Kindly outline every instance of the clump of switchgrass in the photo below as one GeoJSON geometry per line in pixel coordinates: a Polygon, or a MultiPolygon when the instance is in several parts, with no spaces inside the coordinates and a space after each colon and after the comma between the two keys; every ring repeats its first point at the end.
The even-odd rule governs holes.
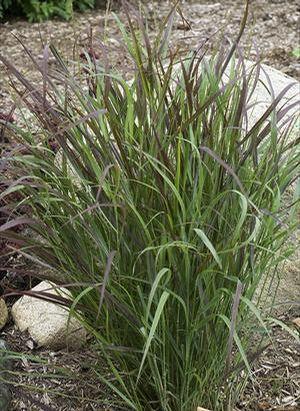
{"type": "Polygon", "coordinates": [[[128,51],[135,65],[132,82],[128,82],[118,73],[109,71],[108,64],[99,67],[92,52],[86,53],[83,65],[88,87],[83,87],[76,75],[72,74],[54,47],[50,48],[56,60],[57,69],[50,71],[47,62],[49,50],[45,50],[43,66],[37,66],[43,78],[43,88],[40,92],[3,57],[2,61],[27,90],[21,97],[39,124],[38,135],[11,126],[14,136],[24,147],[24,154],[6,159],[19,179],[9,185],[3,196],[17,190],[24,196],[20,206],[30,207],[30,213],[18,216],[18,207],[1,230],[6,239],[12,237],[19,243],[20,252],[62,273],[62,278],[67,278],[75,299],[72,308],[96,338],[97,345],[110,368],[109,376],[98,371],[99,378],[115,392],[124,406],[139,410],[194,410],[198,404],[213,409],[222,409],[236,401],[239,392],[242,369],[247,377],[251,372],[249,361],[262,347],[261,341],[254,345],[251,337],[260,326],[267,334],[267,321],[253,301],[258,285],[273,271],[284,256],[282,248],[294,227],[294,203],[287,209],[283,207],[282,196],[294,180],[299,169],[298,142],[289,139],[293,120],[285,121],[290,106],[280,101],[290,87],[283,90],[261,117],[249,126],[248,115],[253,106],[250,98],[256,87],[260,64],[256,63],[248,72],[236,41],[228,51],[218,51],[208,60],[202,48],[181,59],[166,48],[175,10],[172,10],[153,46],[141,18],[136,19],[141,29],[137,31],[128,12],[128,30],[119,22],[128,51]],[[36,234],[36,239],[16,235],[9,230],[19,224],[29,224],[36,234]]]}

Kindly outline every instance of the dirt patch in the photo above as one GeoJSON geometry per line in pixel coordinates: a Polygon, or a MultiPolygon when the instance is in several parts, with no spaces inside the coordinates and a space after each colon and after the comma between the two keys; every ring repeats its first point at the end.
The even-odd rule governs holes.
{"type": "Polygon", "coordinates": [[[105,366],[101,363],[101,356],[96,354],[88,345],[76,351],[51,351],[44,349],[37,349],[28,335],[20,332],[14,328],[13,324],[9,324],[1,336],[7,343],[10,349],[21,354],[19,359],[13,362],[13,371],[9,373],[7,379],[10,383],[13,396],[12,400],[11,411],[92,411],[118,411],[110,406],[112,395],[104,385],[100,383],[99,379],[93,370],[96,367],[103,372],[105,366]]]}
{"type": "MultiPolygon", "coordinates": [[[[280,411],[294,411],[299,410],[300,398],[300,375],[299,344],[288,333],[284,333],[279,326],[274,325],[272,332],[272,344],[259,359],[255,364],[253,374],[254,380],[248,382],[242,399],[237,409],[251,411],[269,411],[273,410],[280,411]]],[[[295,315],[291,306],[285,314],[279,317],[281,321],[290,325],[293,329],[293,324],[290,320],[295,315]]],[[[297,327],[294,327],[295,332],[297,327]]]]}

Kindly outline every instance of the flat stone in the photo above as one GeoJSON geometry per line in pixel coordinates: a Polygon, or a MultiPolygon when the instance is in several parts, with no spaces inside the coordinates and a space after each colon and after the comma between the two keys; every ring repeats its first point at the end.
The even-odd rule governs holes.
{"type": "Polygon", "coordinates": [[[5,325],[7,323],[8,317],[8,310],[5,302],[4,299],[0,298],[0,329],[2,329],[5,325]]]}
{"type": "MultiPolygon", "coordinates": [[[[69,309],[60,305],[37,298],[29,296],[23,296],[12,306],[12,315],[16,325],[21,332],[28,331],[29,335],[36,343],[39,347],[43,346],[53,349],[60,349],[66,346],[71,350],[79,348],[86,341],[86,331],[79,321],[75,318],[70,316],[69,309]]],[[[65,298],[71,298],[70,292],[66,288],[60,287],[51,282],[43,281],[33,288],[31,291],[36,292],[44,291],[45,292],[62,296],[65,298]]]]}

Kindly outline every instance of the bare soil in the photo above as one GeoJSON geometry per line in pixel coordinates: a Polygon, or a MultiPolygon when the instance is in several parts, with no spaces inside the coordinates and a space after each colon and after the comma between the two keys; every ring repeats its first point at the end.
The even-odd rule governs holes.
{"type": "MultiPolygon", "coordinates": [[[[52,353],[46,350],[37,350],[28,336],[20,334],[10,322],[0,336],[9,343],[12,349],[24,354],[36,354],[46,361],[42,365],[28,358],[18,361],[14,370],[13,411],[41,410],[74,411],[87,410],[110,410],[109,395],[100,384],[89,365],[95,362],[94,353],[87,347],[80,352],[72,353],[65,351],[52,353]],[[65,378],[60,378],[57,366],[65,369],[65,378]],[[46,377],[50,372],[54,374],[53,378],[46,377]],[[108,404],[102,402],[108,398],[108,404]]],[[[88,36],[92,27],[95,47],[99,38],[105,43],[110,64],[129,76],[132,62],[124,54],[119,31],[112,15],[102,10],[96,10],[83,14],[77,14],[72,22],[66,22],[55,20],[36,25],[21,20],[11,21],[0,25],[0,52],[12,61],[18,69],[25,73],[34,81],[38,81],[30,59],[25,59],[21,44],[17,41],[16,35],[38,59],[42,60],[44,44],[52,41],[68,60],[76,59],[82,48],[88,44],[88,36]]],[[[241,43],[250,58],[255,58],[258,52],[264,62],[295,78],[300,80],[300,60],[293,54],[293,50],[299,46],[299,28],[300,6],[297,0],[252,0],[250,7],[250,14],[247,28],[241,43]]],[[[300,347],[288,333],[282,331],[280,327],[273,326],[273,343],[255,363],[255,382],[248,384],[237,410],[300,410],[300,347]]],[[[174,49],[179,45],[186,50],[195,49],[204,41],[218,31],[217,35],[210,40],[210,45],[226,37],[232,40],[236,36],[243,11],[244,2],[239,0],[213,1],[183,1],[181,7],[185,19],[177,16],[172,41],[174,49]]],[[[283,322],[299,331],[293,320],[300,317],[300,307],[292,302],[300,298],[300,252],[299,247],[294,257],[287,261],[280,271],[282,280],[277,299],[279,316],[283,322]]],[[[146,2],[146,10],[152,35],[157,31],[157,24],[168,13],[170,6],[167,0],[166,1],[146,2]]],[[[13,102],[9,77],[4,68],[0,65],[0,96],[1,102],[0,113],[7,113],[13,102]]],[[[117,13],[120,19],[125,21],[124,11],[120,8],[117,13]]],[[[102,50],[99,46],[98,51],[101,59],[102,50]]]]}

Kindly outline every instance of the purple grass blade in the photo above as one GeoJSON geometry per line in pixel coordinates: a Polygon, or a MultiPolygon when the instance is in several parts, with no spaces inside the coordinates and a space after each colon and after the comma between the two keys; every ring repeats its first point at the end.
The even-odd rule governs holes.
{"type": "Polygon", "coordinates": [[[100,298],[98,310],[96,319],[98,319],[100,314],[101,309],[103,304],[106,287],[109,275],[110,274],[112,265],[113,259],[116,253],[116,251],[113,251],[109,253],[107,262],[105,270],[103,277],[103,281],[100,292],[100,298]]]}
{"type": "Polygon", "coordinates": [[[215,160],[232,176],[236,182],[242,193],[246,196],[246,192],[241,181],[235,172],[232,167],[231,167],[214,152],[209,148],[205,146],[200,146],[199,149],[200,150],[207,153],[209,155],[215,160]]]}

